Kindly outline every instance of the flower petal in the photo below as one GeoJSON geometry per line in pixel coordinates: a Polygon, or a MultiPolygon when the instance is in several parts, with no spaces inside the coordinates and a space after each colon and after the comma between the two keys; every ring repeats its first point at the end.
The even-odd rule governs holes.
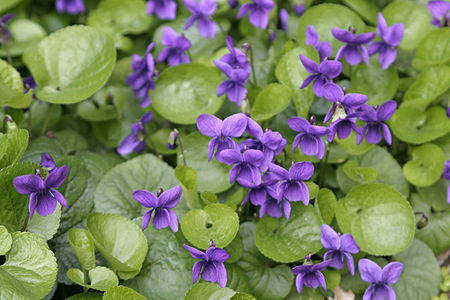
{"type": "Polygon", "coordinates": [[[370,42],[376,37],[376,33],[372,32],[367,32],[369,33],[364,33],[360,34],[355,37],[355,42],[361,44],[366,44],[370,42]]]}
{"type": "Polygon", "coordinates": [[[395,61],[397,53],[397,50],[393,48],[389,47],[384,47],[381,51],[380,49],[379,60],[380,64],[382,69],[384,70],[386,69],[395,61]]]}
{"type": "Polygon", "coordinates": [[[358,253],[360,250],[360,249],[356,242],[351,234],[346,233],[346,234],[341,235],[340,240],[340,250],[354,254],[358,253]]]}
{"type": "Polygon", "coordinates": [[[333,36],[339,41],[345,43],[350,43],[354,42],[355,38],[352,32],[349,31],[344,29],[338,28],[333,28],[332,31],[331,30],[333,36]]]}
{"type": "Polygon", "coordinates": [[[201,272],[201,270],[205,262],[201,261],[197,261],[194,265],[192,271],[192,279],[194,284],[196,283],[201,272]]]}
{"type": "Polygon", "coordinates": [[[321,73],[331,78],[334,78],[340,75],[342,71],[342,63],[337,60],[326,60],[321,63],[319,67],[320,73],[321,73]]]}
{"type": "Polygon", "coordinates": [[[168,189],[170,190],[165,191],[158,197],[158,201],[159,207],[172,208],[176,206],[182,194],[182,190],[181,186],[175,186],[175,187],[168,189]]]}
{"type": "Polygon", "coordinates": [[[264,160],[264,153],[258,150],[249,149],[243,153],[243,161],[248,163],[257,167],[261,166],[264,160]]]}
{"type": "Polygon", "coordinates": [[[319,67],[316,62],[315,62],[312,60],[301,54],[299,56],[302,63],[305,68],[308,72],[312,74],[316,74],[319,73],[319,67]]]}
{"type": "Polygon", "coordinates": [[[377,109],[377,113],[378,121],[386,121],[390,119],[395,112],[397,107],[397,102],[393,100],[389,100],[380,105],[381,106],[377,109]]]}
{"type": "Polygon", "coordinates": [[[221,133],[222,121],[218,118],[213,115],[207,114],[201,114],[197,119],[197,127],[200,132],[204,135],[211,137],[220,136],[221,133]]]}
{"type": "Polygon", "coordinates": [[[371,283],[377,283],[381,281],[382,277],[382,269],[374,262],[368,259],[363,258],[359,260],[358,267],[361,277],[364,281],[371,283]]]}
{"type": "Polygon", "coordinates": [[[392,143],[392,138],[391,133],[388,126],[386,124],[382,123],[381,122],[381,126],[384,138],[387,144],[391,145],[392,143]]]}
{"type": "Polygon", "coordinates": [[[291,166],[289,170],[290,179],[293,180],[307,180],[309,179],[313,176],[314,172],[314,166],[312,163],[308,162],[298,162],[291,166]]]}
{"type": "Polygon", "coordinates": [[[328,225],[327,224],[323,224],[321,228],[321,242],[325,249],[338,250],[340,249],[340,238],[338,234],[328,225]]]}
{"type": "Polygon", "coordinates": [[[154,208],[158,207],[158,200],[156,196],[152,193],[148,191],[144,190],[137,190],[133,192],[133,198],[139,203],[143,206],[147,208],[154,208]]]}
{"type": "Polygon", "coordinates": [[[66,178],[69,168],[67,165],[62,165],[64,166],[60,167],[56,170],[48,175],[44,182],[45,187],[50,188],[59,188],[62,184],[66,178]]]}
{"type": "Polygon", "coordinates": [[[243,133],[245,130],[247,126],[247,119],[248,119],[246,115],[241,113],[238,113],[225,118],[222,124],[221,132],[224,136],[231,137],[240,137],[243,133]]]}
{"type": "Polygon", "coordinates": [[[227,280],[227,271],[224,264],[220,262],[215,262],[214,264],[216,269],[217,279],[217,283],[223,288],[227,287],[226,286],[227,280]]]}
{"type": "Polygon", "coordinates": [[[52,214],[56,208],[57,202],[55,198],[48,192],[46,193],[41,193],[36,196],[37,201],[35,209],[38,213],[38,214],[42,216],[46,216],[52,214]]]}
{"type": "Polygon", "coordinates": [[[17,177],[13,179],[13,184],[19,194],[31,194],[37,192],[38,192],[43,189],[44,189],[44,182],[40,176],[38,175],[23,175],[17,177]]]}
{"type": "Polygon", "coordinates": [[[190,253],[192,257],[197,259],[201,259],[205,260],[206,258],[206,254],[199,250],[185,244],[183,244],[183,247],[190,253]]]}
{"type": "Polygon", "coordinates": [[[155,209],[155,213],[152,222],[153,222],[153,226],[157,229],[162,229],[168,227],[170,223],[170,215],[167,209],[161,208],[157,208],[159,209],[155,209]]]}
{"type": "Polygon", "coordinates": [[[219,152],[216,156],[217,160],[228,165],[234,165],[234,164],[242,162],[242,156],[239,150],[235,149],[227,149],[219,152]]]}
{"type": "Polygon", "coordinates": [[[223,263],[224,262],[230,258],[230,255],[224,249],[218,248],[210,248],[206,251],[209,260],[212,260],[223,263]],[[209,250],[211,251],[208,251],[209,250]]]}
{"type": "Polygon", "coordinates": [[[51,188],[51,192],[56,200],[63,206],[67,208],[68,208],[68,206],[65,198],[59,191],[52,189],[51,188]]]}
{"type": "Polygon", "coordinates": [[[389,29],[387,33],[383,38],[385,42],[386,42],[391,46],[395,47],[399,45],[402,40],[404,32],[404,24],[400,23],[396,23],[398,24],[393,24],[389,29]]]}
{"type": "Polygon", "coordinates": [[[404,267],[402,263],[398,262],[391,262],[384,267],[382,271],[382,281],[385,283],[391,284],[395,284],[402,273],[404,267]]]}
{"type": "Polygon", "coordinates": [[[288,119],[288,126],[293,130],[299,132],[306,132],[310,124],[307,120],[301,117],[293,117],[288,119]]]}
{"type": "Polygon", "coordinates": [[[145,231],[145,230],[148,226],[153,212],[154,212],[155,209],[150,209],[152,210],[148,210],[143,216],[142,223],[142,230],[145,231]]]}
{"type": "Polygon", "coordinates": [[[169,212],[170,218],[169,222],[169,226],[173,232],[177,232],[178,230],[178,218],[175,212],[170,209],[166,210],[169,212]]]}

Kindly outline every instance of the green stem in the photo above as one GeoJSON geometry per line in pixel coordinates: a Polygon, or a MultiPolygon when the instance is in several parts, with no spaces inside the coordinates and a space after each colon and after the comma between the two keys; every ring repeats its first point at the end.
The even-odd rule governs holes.
{"type": "Polygon", "coordinates": [[[185,155],[185,154],[182,142],[181,135],[178,135],[178,140],[180,148],[181,155],[182,157],[184,166],[187,166],[185,155]]]}
{"type": "Polygon", "coordinates": [[[7,121],[8,115],[5,114],[4,117],[3,121],[3,125],[2,130],[5,135],[7,132],[7,121]]]}
{"type": "Polygon", "coordinates": [[[9,42],[8,40],[6,43],[4,43],[5,48],[6,52],[7,60],[10,65],[13,66],[13,63],[12,58],[10,53],[9,42]]]}
{"type": "Polygon", "coordinates": [[[161,157],[161,155],[157,149],[154,143],[153,142],[152,138],[151,138],[150,134],[147,133],[147,137],[151,146],[153,149],[155,153],[158,157],[161,157]]]}
{"type": "Polygon", "coordinates": [[[50,104],[50,109],[45,120],[42,128],[40,134],[41,136],[45,134],[49,123],[52,115],[55,109],[56,105],[52,104],[50,104]]]}
{"type": "Polygon", "coordinates": [[[321,165],[320,176],[319,183],[319,187],[323,187],[323,186],[325,182],[325,176],[326,178],[325,170],[327,163],[328,158],[329,156],[331,143],[327,145],[327,149],[326,151],[325,158],[322,160],[321,165]]]}
{"type": "Polygon", "coordinates": [[[28,223],[28,222],[30,218],[30,214],[28,210],[27,209],[27,214],[23,225],[21,231],[22,232],[24,232],[26,230],[28,223]]]}
{"type": "Polygon", "coordinates": [[[28,119],[27,123],[29,135],[29,139],[31,140],[31,119],[32,121],[31,105],[30,106],[28,110],[28,119]]]}
{"type": "Polygon", "coordinates": [[[258,85],[257,83],[256,72],[255,74],[254,59],[253,50],[251,46],[250,47],[249,49],[250,53],[250,59],[252,74],[255,87],[256,86],[258,85]]]}

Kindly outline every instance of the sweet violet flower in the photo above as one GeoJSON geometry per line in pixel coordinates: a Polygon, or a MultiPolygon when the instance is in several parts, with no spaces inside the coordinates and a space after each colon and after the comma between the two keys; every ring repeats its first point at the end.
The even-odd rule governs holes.
{"type": "Polygon", "coordinates": [[[126,155],[134,152],[138,153],[143,151],[145,147],[145,142],[144,140],[146,132],[144,125],[152,120],[153,114],[151,111],[144,114],[137,123],[132,124],[132,133],[126,137],[122,141],[118,147],[117,152],[122,155],[126,155]]]}
{"type": "MultiPolygon", "coordinates": [[[[442,177],[447,180],[450,180],[450,161],[446,161],[445,163],[445,167],[443,172],[442,177]]],[[[447,185],[447,201],[449,205],[450,203],[450,185],[447,185]]]]}
{"type": "Polygon", "coordinates": [[[7,22],[15,16],[14,12],[10,14],[7,14],[0,18],[0,45],[7,42],[11,37],[11,34],[7,26],[6,27],[6,22],[7,22]]]}
{"type": "Polygon", "coordinates": [[[30,219],[32,219],[35,211],[42,216],[46,216],[52,214],[56,208],[57,202],[59,202],[64,207],[68,208],[66,200],[62,194],[59,191],[55,190],[61,186],[66,178],[69,168],[65,165],[50,173],[49,174],[44,181],[42,178],[38,170],[36,175],[25,175],[14,178],[13,183],[17,191],[21,194],[30,195],[29,200],[29,209],[30,219]]]}
{"type": "Polygon", "coordinates": [[[399,262],[392,262],[388,264],[382,269],[374,262],[368,259],[363,259],[359,260],[358,267],[361,277],[365,281],[371,283],[371,284],[366,290],[363,296],[363,300],[372,300],[385,299],[394,300],[396,299],[396,295],[393,289],[389,284],[395,284],[402,273],[403,269],[403,264],[399,262]]]}
{"type": "Polygon", "coordinates": [[[278,179],[271,174],[270,172],[266,172],[263,176],[263,181],[259,184],[255,184],[249,181],[244,178],[237,178],[237,182],[242,186],[250,189],[249,190],[244,200],[241,205],[244,205],[250,198],[250,201],[253,205],[258,206],[263,205],[266,201],[267,195],[272,195],[277,198],[276,194],[276,190],[274,188],[278,183],[278,179]]]}
{"type": "Polygon", "coordinates": [[[311,263],[294,267],[290,270],[296,275],[296,287],[299,294],[301,294],[304,285],[309,288],[313,288],[316,289],[320,284],[326,291],[326,283],[324,275],[320,272],[330,265],[331,261],[324,261],[314,265],[311,263]]]}
{"type": "Polygon", "coordinates": [[[183,0],[186,7],[192,14],[188,19],[186,23],[184,28],[185,30],[189,28],[197,21],[197,27],[201,36],[205,38],[214,38],[217,30],[217,26],[215,22],[210,18],[215,12],[217,8],[217,4],[216,0],[201,0],[201,2],[194,0],[183,0]]]}
{"type": "Polygon", "coordinates": [[[298,5],[294,5],[294,11],[298,16],[302,16],[304,13],[305,9],[305,5],[303,4],[296,4],[298,5]]]}
{"type": "Polygon", "coordinates": [[[154,89],[155,85],[153,80],[155,63],[152,54],[150,53],[154,46],[153,42],[148,45],[146,50],[146,54],[141,58],[136,53],[132,57],[132,63],[131,67],[133,71],[127,78],[126,81],[132,88],[136,97],[141,100],[140,107],[146,107],[150,105],[151,101],[149,97],[149,90],[154,89]]]}
{"type": "Polygon", "coordinates": [[[355,35],[356,29],[353,30],[353,32],[339,28],[333,28],[332,33],[335,38],[341,42],[346,44],[339,49],[336,55],[336,60],[340,60],[342,55],[350,65],[356,65],[360,63],[361,59],[367,64],[369,64],[369,57],[367,48],[362,45],[369,43],[375,38],[376,34],[372,32],[355,35]]]}
{"type": "MultiPolygon", "coordinates": [[[[27,94],[30,89],[33,89],[33,98],[34,100],[38,100],[34,91],[36,89],[37,85],[35,81],[34,80],[33,76],[29,76],[23,79],[24,90],[24,93],[27,94]]],[[[40,103],[41,103],[40,99],[39,102],[40,103]]]]}
{"type": "Polygon", "coordinates": [[[166,26],[163,30],[162,41],[162,45],[166,47],[161,51],[158,57],[157,62],[159,63],[167,60],[169,66],[173,66],[181,64],[190,62],[189,56],[185,52],[189,50],[191,46],[191,42],[187,38],[183,36],[178,36],[175,30],[170,27],[166,26]]]}
{"type": "Polygon", "coordinates": [[[333,103],[326,115],[324,119],[324,123],[327,123],[331,118],[333,122],[339,117],[343,118],[347,115],[353,112],[364,104],[368,101],[368,97],[365,95],[357,93],[352,93],[344,94],[344,91],[338,85],[334,84],[326,84],[325,87],[324,97],[333,103]]]}
{"type": "Polygon", "coordinates": [[[190,253],[192,257],[197,259],[201,259],[201,261],[196,262],[193,267],[192,274],[193,283],[195,284],[201,274],[204,280],[208,281],[213,283],[216,282],[223,288],[225,288],[227,281],[227,272],[225,267],[224,262],[230,258],[230,256],[225,250],[220,248],[216,248],[214,243],[210,242],[210,247],[206,251],[206,253],[184,244],[183,243],[183,247],[190,253]]]}
{"type": "Polygon", "coordinates": [[[85,6],[83,0],[56,0],[55,4],[58,12],[61,13],[67,12],[68,14],[72,14],[72,15],[85,12],[85,6]]]}
{"type": "Polygon", "coordinates": [[[40,165],[48,170],[49,173],[51,173],[57,170],[59,168],[57,168],[54,160],[49,153],[43,153],[42,152],[40,165]]]}
{"type": "Polygon", "coordinates": [[[142,227],[143,231],[147,228],[153,213],[154,213],[153,220],[152,222],[154,227],[159,230],[160,229],[170,227],[173,232],[178,232],[178,219],[176,213],[172,209],[177,205],[182,194],[182,189],[180,186],[176,186],[166,191],[159,190],[157,195],[145,190],[137,190],[133,192],[133,198],[143,206],[147,208],[153,208],[144,214],[142,222],[142,227]]]}
{"type": "Polygon", "coordinates": [[[252,25],[259,28],[264,29],[267,27],[269,20],[269,13],[273,8],[275,4],[274,4],[273,0],[252,0],[253,3],[246,3],[242,5],[237,15],[238,19],[242,18],[248,11],[250,11],[249,16],[249,20],[252,25]]]}
{"type": "Polygon", "coordinates": [[[329,225],[323,224],[321,228],[321,243],[327,250],[324,255],[324,260],[327,260],[329,256],[331,262],[329,266],[338,269],[344,269],[344,257],[345,257],[350,274],[353,276],[355,271],[353,258],[351,254],[357,254],[360,250],[357,244],[352,235],[348,234],[338,235],[329,225]]]}
{"type": "Polygon", "coordinates": [[[261,184],[261,173],[260,168],[264,161],[264,155],[261,151],[257,150],[250,149],[245,151],[242,154],[239,149],[235,148],[236,149],[229,149],[223,150],[218,153],[216,157],[217,160],[228,165],[233,165],[230,171],[230,183],[233,183],[237,178],[241,178],[247,181],[257,184],[261,184]]]}
{"type": "Polygon", "coordinates": [[[226,41],[227,48],[229,49],[230,53],[226,54],[221,57],[220,61],[229,65],[234,69],[242,69],[246,71],[246,72],[250,72],[251,68],[250,62],[248,60],[246,55],[239,48],[235,48],[233,40],[231,36],[227,36],[226,41]]]}
{"type": "Polygon", "coordinates": [[[370,144],[378,144],[382,139],[382,132],[387,143],[390,145],[392,141],[391,133],[388,126],[384,122],[388,121],[392,116],[395,112],[397,105],[396,101],[391,100],[385,102],[379,106],[377,110],[372,107],[368,105],[362,106],[364,107],[359,115],[359,119],[367,123],[361,127],[360,132],[357,137],[357,144],[360,144],[366,136],[366,141],[370,144]]]}
{"type": "Polygon", "coordinates": [[[289,16],[288,12],[285,8],[281,8],[279,13],[280,23],[281,28],[283,31],[287,31],[287,28],[289,16]]]}
{"type": "Polygon", "coordinates": [[[329,128],[328,136],[328,141],[331,143],[336,135],[337,133],[338,139],[345,139],[350,135],[352,128],[358,135],[360,132],[360,130],[356,124],[356,117],[351,117],[351,115],[348,115],[343,118],[339,118],[335,121],[331,122],[328,128],[329,128]]]}
{"type": "Polygon", "coordinates": [[[237,138],[241,136],[247,127],[247,116],[241,113],[237,113],[228,117],[222,121],[213,115],[205,114],[200,115],[197,119],[197,128],[202,134],[213,138],[208,145],[208,161],[210,161],[216,148],[218,149],[216,154],[223,150],[238,147],[237,143],[231,137],[237,138]]]}
{"type": "Polygon", "coordinates": [[[324,86],[328,83],[332,83],[332,79],[340,75],[342,71],[342,65],[339,61],[335,60],[326,60],[320,63],[320,65],[305,56],[300,54],[300,59],[303,65],[308,72],[312,74],[305,79],[300,89],[307,87],[313,81],[313,89],[316,96],[320,97],[324,95],[325,90],[324,86]]]}
{"type": "Polygon", "coordinates": [[[379,59],[380,65],[383,70],[387,69],[396,59],[397,51],[395,47],[399,45],[403,37],[404,27],[403,23],[398,23],[394,24],[389,28],[383,16],[380,12],[378,15],[377,33],[383,41],[372,42],[368,47],[368,52],[370,56],[371,56],[379,52],[379,59]]]}
{"type": "Polygon", "coordinates": [[[237,0],[228,0],[228,5],[229,3],[230,8],[234,9],[234,8],[238,7],[239,3],[239,1],[237,0]]]}
{"type": "Polygon", "coordinates": [[[177,4],[175,0],[148,0],[147,5],[147,14],[150,15],[156,13],[157,17],[161,20],[173,20],[176,18],[176,14],[177,4]]]}
{"type": "Polygon", "coordinates": [[[433,16],[432,24],[437,27],[449,27],[450,25],[450,2],[443,0],[445,1],[429,1],[427,5],[429,9],[433,16]]]}
{"type": "Polygon", "coordinates": [[[306,44],[315,47],[319,55],[321,63],[326,58],[331,56],[332,52],[332,44],[326,41],[321,41],[319,40],[319,36],[314,26],[310,25],[309,25],[306,30],[306,44]]]}
{"type": "Polygon", "coordinates": [[[327,127],[312,125],[306,120],[300,117],[293,117],[288,120],[288,124],[291,129],[295,131],[300,132],[300,134],[296,135],[292,144],[292,153],[300,144],[300,148],[304,154],[311,156],[316,155],[318,159],[322,159],[324,155],[325,151],[325,144],[321,137],[322,137],[328,133],[328,129],[327,127]]]}
{"type": "Polygon", "coordinates": [[[247,93],[247,88],[246,90],[245,85],[248,80],[249,76],[249,72],[242,69],[234,69],[228,64],[218,60],[214,60],[215,65],[230,79],[222,82],[217,88],[217,96],[220,97],[226,93],[229,100],[239,106],[245,97],[247,93]]]}

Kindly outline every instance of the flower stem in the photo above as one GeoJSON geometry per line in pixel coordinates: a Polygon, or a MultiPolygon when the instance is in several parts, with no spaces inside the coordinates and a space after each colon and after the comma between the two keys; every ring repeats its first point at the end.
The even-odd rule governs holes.
{"type": "Polygon", "coordinates": [[[251,47],[249,47],[250,55],[250,59],[252,74],[255,87],[256,86],[258,85],[257,82],[256,74],[255,72],[254,61],[253,48],[251,47]]]}
{"type": "Polygon", "coordinates": [[[183,161],[184,166],[187,166],[186,160],[185,153],[182,142],[181,135],[178,135],[178,140],[180,148],[180,150],[183,161]]]}
{"type": "Polygon", "coordinates": [[[46,131],[52,115],[55,109],[56,105],[52,104],[50,104],[50,109],[45,120],[42,128],[40,134],[41,136],[45,134],[46,131]]]}
{"type": "Polygon", "coordinates": [[[6,43],[4,43],[5,48],[6,52],[7,60],[10,65],[13,66],[13,63],[12,58],[10,53],[9,42],[8,40],[6,43]]]}
{"type": "Polygon", "coordinates": [[[29,135],[29,139],[31,139],[31,123],[32,117],[31,108],[31,104],[28,109],[28,117],[27,124],[29,135]]]}
{"type": "Polygon", "coordinates": [[[23,225],[21,231],[22,232],[24,232],[26,230],[28,223],[28,222],[30,218],[30,214],[28,210],[27,209],[27,214],[23,225]]]}
{"type": "Polygon", "coordinates": [[[325,179],[326,175],[325,170],[327,163],[328,158],[329,156],[331,143],[327,145],[327,147],[325,157],[321,162],[320,176],[319,183],[319,187],[323,187],[324,183],[325,183],[325,179]]]}

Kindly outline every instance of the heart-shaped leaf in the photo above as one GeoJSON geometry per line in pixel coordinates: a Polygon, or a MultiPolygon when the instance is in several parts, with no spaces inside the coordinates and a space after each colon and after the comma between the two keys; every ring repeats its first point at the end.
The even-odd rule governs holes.
{"type": "Polygon", "coordinates": [[[412,149],[412,160],[408,161],[403,167],[403,172],[408,181],[417,186],[423,187],[424,186],[429,186],[436,182],[441,176],[444,169],[445,161],[444,154],[440,147],[433,144],[425,144],[412,149]]]}

